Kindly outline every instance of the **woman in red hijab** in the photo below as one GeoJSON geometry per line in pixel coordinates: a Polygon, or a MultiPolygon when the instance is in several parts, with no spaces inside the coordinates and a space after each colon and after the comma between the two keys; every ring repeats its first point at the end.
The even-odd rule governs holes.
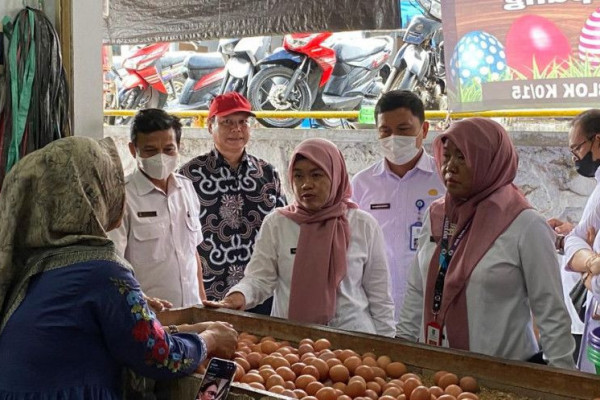
{"type": "Polygon", "coordinates": [[[485,118],[470,118],[452,124],[448,130],[435,139],[433,145],[436,162],[447,191],[446,196],[432,203],[425,220],[417,254],[411,271],[406,298],[397,327],[399,336],[428,343],[516,360],[535,360],[540,351],[534,332],[532,314],[540,332],[544,358],[553,366],[574,368],[572,353],[575,345],[570,333],[570,320],[563,301],[559,268],[554,248],[554,236],[543,217],[534,210],[513,182],[517,172],[518,157],[507,133],[500,124],[485,118]]]}
{"type": "Polygon", "coordinates": [[[307,139],[297,146],[292,156],[288,173],[295,198],[293,205],[278,209],[265,218],[244,277],[229,293],[222,302],[206,302],[206,304],[238,309],[251,308],[274,295],[272,316],[303,322],[322,324],[346,330],[394,336],[394,307],[390,292],[389,273],[386,262],[383,235],[375,219],[361,210],[350,200],[351,189],[344,159],[340,151],[332,142],[322,139],[307,139]]]}

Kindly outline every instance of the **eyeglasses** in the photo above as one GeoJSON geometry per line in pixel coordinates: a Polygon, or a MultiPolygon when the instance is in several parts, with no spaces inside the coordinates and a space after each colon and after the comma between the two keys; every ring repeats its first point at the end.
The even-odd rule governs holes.
{"type": "Polygon", "coordinates": [[[570,152],[576,157],[579,158],[579,156],[578,154],[582,146],[586,143],[592,141],[589,139],[585,139],[585,140],[578,144],[573,146],[570,148],[570,152]]]}
{"type": "Polygon", "coordinates": [[[238,126],[242,129],[246,129],[250,127],[254,124],[254,118],[251,117],[249,118],[237,121],[230,119],[225,118],[227,119],[218,120],[218,119],[215,121],[217,125],[229,129],[233,129],[233,128],[238,126]]]}

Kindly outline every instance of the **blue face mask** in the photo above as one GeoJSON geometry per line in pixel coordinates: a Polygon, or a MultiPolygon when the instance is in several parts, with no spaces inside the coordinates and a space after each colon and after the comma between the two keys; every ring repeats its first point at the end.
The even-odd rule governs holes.
{"type": "Polygon", "coordinates": [[[575,166],[577,173],[585,177],[594,177],[597,169],[600,167],[600,159],[595,161],[593,159],[592,152],[591,150],[581,159],[575,161],[575,166]]]}

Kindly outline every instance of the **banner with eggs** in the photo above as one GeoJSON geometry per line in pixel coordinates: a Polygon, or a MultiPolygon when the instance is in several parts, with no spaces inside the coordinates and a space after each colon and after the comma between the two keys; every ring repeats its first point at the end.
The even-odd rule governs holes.
{"type": "Polygon", "coordinates": [[[442,8],[449,105],[453,111],[471,111],[528,108],[552,108],[596,106],[600,100],[600,0],[479,0],[475,8],[473,0],[443,0],[442,8]]]}

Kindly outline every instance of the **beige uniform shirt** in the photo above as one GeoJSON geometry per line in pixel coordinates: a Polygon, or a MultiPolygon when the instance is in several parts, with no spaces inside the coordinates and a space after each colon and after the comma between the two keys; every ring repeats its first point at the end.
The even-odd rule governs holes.
{"type": "Polygon", "coordinates": [[[122,225],[109,233],[109,237],[114,241],[118,251],[132,264],[137,279],[146,295],[167,300],[173,303],[174,307],[185,307],[200,303],[196,248],[203,240],[199,218],[200,206],[198,198],[190,180],[180,174],[172,174],[169,179],[167,195],[138,170],[126,178],[126,205],[122,225]]]}

